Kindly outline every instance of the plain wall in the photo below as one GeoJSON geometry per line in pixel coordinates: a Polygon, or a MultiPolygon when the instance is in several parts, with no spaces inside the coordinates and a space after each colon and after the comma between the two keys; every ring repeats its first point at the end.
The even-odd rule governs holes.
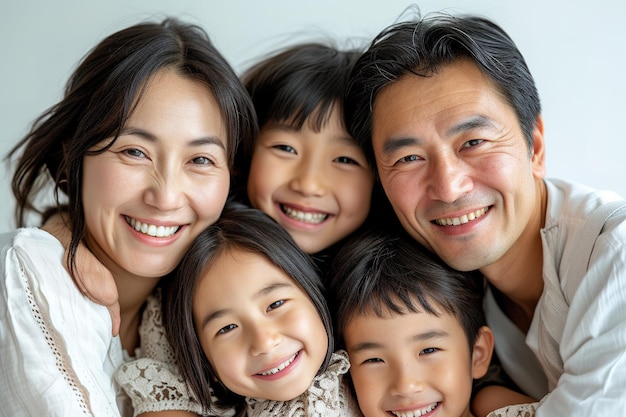
{"type": "MultiPolygon", "coordinates": [[[[548,177],[561,177],[601,188],[613,189],[626,197],[624,157],[626,150],[622,129],[625,116],[626,79],[623,75],[626,67],[626,2],[615,0],[552,2],[544,0],[511,1],[493,0],[426,1],[413,3],[395,0],[319,0],[307,2],[292,0],[227,0],[168,0],[108,1],[68,0],[44,1],[27,0],[17,1],[1,0],[0,9],[0,128],[0,152],[2,156],[24,135],[35,118],[60,99],[66,80],[82,56],[101,39],[113,32],[147,18],[173,15],[202,25],[220,50],[239,73],[266,53],[290,43],[311,39],[336,38],[341,45],[363,45],[382,29],[396,20],[409,5],[417,4],[423,13],[440,10],[475,13],[492,18],[512,36],[525,56],[537,83],[542,100],[547,150],[548,177]]],[[[13,228],[13,200],[10,190],[10,172],[3,160],[0,187],[0,233],[13,228]]]]}

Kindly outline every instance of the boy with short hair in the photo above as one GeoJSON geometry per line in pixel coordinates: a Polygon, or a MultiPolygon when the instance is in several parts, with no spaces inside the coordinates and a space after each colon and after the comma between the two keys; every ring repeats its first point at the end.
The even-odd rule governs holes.
{"type": "MultiPolygon", "coordinates": [[[[347,350],[351,364],[350,373],[360,408],[366,417],[394,415],[404,417],[428,415],[433,412],[443,415],[469,417],[473,380],[483,377],[488,370],[494,346],[493,334],[486,325],[482,307],[484,281],[481,274],[456,271],[446,265],[407,235],[375,232],[354,237],[339,253],[334,264],[331,286],[336,329],[341,345],[347,350]]],[[[521,402],[533,401],[520,396],[521,402]]]]}

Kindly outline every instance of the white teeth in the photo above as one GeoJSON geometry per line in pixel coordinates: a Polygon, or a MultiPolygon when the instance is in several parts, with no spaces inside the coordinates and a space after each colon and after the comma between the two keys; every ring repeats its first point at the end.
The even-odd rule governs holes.
{"type": "Polygon", "coordinates": [[[300,221],[305,223],[316,224],[323,222],[329,216],[323,213],[315,213],[299,211],[286,206],[282,205],[282,209],[285,214],[289,217],[300,221]]]}
{"type": "Polygon", "coordinates": [[[278,366],[265,372],[260,372],[259,375],[263,375],[264,376],[276,374],[284,369],[294,361],[298,354],[296,353],[289,359],[278,366]]]}
{"type": "Polygon", "coordinates": [[[158,226],[141,222],[126,216],[125,218],[128,224],[132,227],[137,231],[150,236],[157,237],[168,237],[174,234],[179,230],[180,226],[158,226]]]}
{"type": "Polygon", "coordinates": [[[398,417],[420,417],[434,410],[434,409],[441,403],[438,402],[434,403],[429,406],[419,410],[405,411],[391,411],[392,414],[398,417]]]}
{"type": "Polygon", "coordinates": [[[488,206],[461,216],[460,217],[436,219],[435,223],[442,226],[455,226],[467,223],[480,217],[484,215],[489,209],[488,206]]]}

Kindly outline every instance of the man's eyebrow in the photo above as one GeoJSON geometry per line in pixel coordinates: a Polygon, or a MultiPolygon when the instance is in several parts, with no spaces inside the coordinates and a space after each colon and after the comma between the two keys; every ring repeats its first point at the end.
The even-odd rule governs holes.
{"type": "Polygon", "coordinates": [[[494,121],[490,118],[486,116],[482,115],[475,115],[453,126],[446,131],[446,136],[450,136],[466,131],[474,129],[489,127],[495,127],[494,121]]]}
{"type": "Polygon", "coordinates": [[[390,138],[384,143],[383,148],[383,154],[390,154],[395,152],[403,148],[415,145],[419,145],[422,141],[418,138],[408,137],[399,137],[395,138],[390,138]]]}
{"type": "MultiPolygon", "coordinates": [[[[453,126],[446,131],[446,136],[452,136],[461,132],[479,128],[494,127],[495,125],[494,121],[489,117],[482,115],[475,115],[453,126]]],[[[394,138],[390,138],[383,144],[383,154],[390,154],[397,151],[402,148],[421,144],[422,140],[418,137],[398,137],[394,138]]]]}

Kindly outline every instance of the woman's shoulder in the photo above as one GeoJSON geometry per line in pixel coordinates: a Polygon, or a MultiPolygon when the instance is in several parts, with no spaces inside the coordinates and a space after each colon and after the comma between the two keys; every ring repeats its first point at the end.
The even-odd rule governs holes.
{"type": "Polygon", "coordinates": [[[75,316],[79,311],[90,313],[82,319],[104,316],[105,318],[109,316],[105,307],[97,305],[83,296],[64,266],[65,250],[61,243],[52,235],[43,230],[34,228],[22,228],[6,233],[0,234],[0,263],[3,273],[4,288],[14,292],[20,290],[27,295],[32,308],[38,307],[43,308],[51,315],[57,310],[64,313],[69,307],[75,316]]]}
{"type": "MultiPolygon", "coordinates": [[[[86,400],[85,393],[93,391],[99,394],[89,398],[95,410],[112,409],[109,399],[116,399],[111,377],[113,372],[122,362],[122,349],[118,339],[111,336],[111,319],[105,307],[96,305],[82,295],[65,269],[63,262],[64,250],[59,241],[43,230],[32,228],[26,228],[0,234],[1,253],[0,260],[3,278],[0,282],[0,326],[7,332],[0,332],[0,345],[4,346],[1,362],[11,365],[4,368],[0,380],[0,388],[11,385],[21,387],[21,391],[14,388],[15,395],[28,401],[29,410],[43,410],[61,407],[79,409],[86,400]],[[38,364],[27,373],[22,372],[29,364],[38,364]]],[[[73,415],[78,413],[66,412],[73,415]]]]}
{"type": "Polygon", "coordinates": [[[64,251],[62,244],[52,235],[42,229],[35,227],[24,227],[0,234],[0,247],[4,253],[11,249],[16,250],[30,258],[35,258],[39,256],[46,257],[62,255],[64,251]]]}

